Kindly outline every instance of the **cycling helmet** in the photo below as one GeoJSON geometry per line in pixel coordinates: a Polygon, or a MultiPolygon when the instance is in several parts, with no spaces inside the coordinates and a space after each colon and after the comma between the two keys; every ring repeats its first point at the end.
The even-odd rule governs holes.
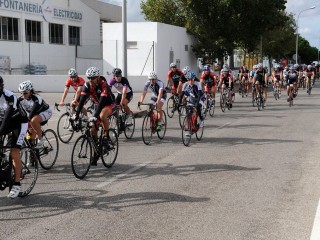
{"type": "Polygon", "coordinates": [[[112,72],[112,74],[117,76],[121,76],[122,72],[123,71],[119,68],[114,68],[112,72]]]}
{"type": "Polygon", "coordinates": [[[243,69],[247,69],[247,66],[245,65],[244,64],[243,69]]]}
{"type": "Polygon", "coordinates": [[[170,68],[176,68],[177,67],[176,63],[171,63],[170,66],[170,68]]]}
{"type": "Polygon", "coordinates": [[[153,79],[157,79],[157,75],[155,71],[153,71],[149,73],[148,78],[149,80],[153,79]]]}
{"type": "Polygon", "coordinates": [[[31,81],[29,80],[27,80],[25,81],[21,83],[20,83],[18,91],[21,92],[25,92],[34,90],[33,89],[33,85],[31,81]]]}
{"type": "Polygon", "coordinates": [[[294,64],[294,68],[296,68],[296,69],[300,66],[298,64],[294,64]]]}
{"type": "Polygon", "coordinates": [[[210,71],[210,67],[207,65],[203,66],[203,69],[201,70],[206,71],[210,71]]]}
{"type": "Polygon", "coordinates": [[[293,65],[288,68],[291,70],[295,70],[295,66],[293,65]]]}
{"type": "Polygon", "coordinates": [[[190,67],[189,66],[185,66],[182,71],[183,71],[184,74],[188,74],[186,73],[190,72],[190,67]]]}
{"type": "Polygon", "coordinates": [[[306,67],[310,70],[312,67],[313,66],[309,65],[306,67]]]}
{"type": "Polygon", "coordinates": [[[189,80],[190,79],[194,79],[196,76],[194,72],[188,72],[185,77],[187,77],[185,78],[189,80]]]}
{"type": "Polygon", "coordinates": [[[224,64],[223,67],[224,68],[229,68],[228,64],[224,64]]]}
{"type": "Polygon", "coordinates": [[[77,69],[71,68],[70,68],[68,72],[68,75],[72,78],[76,78],[78,75],[77,71],[75,70],[77,69]]]}
{"type": "Polygon", "coordinates": [[[225,66],[222,70],[222,72],[229,72],[228,68],[226,67],[225,66]]]}
{"type": "Polygon", "coordinates": [[[98,69],[95,67],[89,67],[91,68],[87,69],[86,74],[87,78],[97,77],[100,76],[100,72],[99,69],[98,69]]]}
{"type": "Polygon", "coordinates": [[[257,65],[253,65],[253,69],[257,69],[257,65]]]}

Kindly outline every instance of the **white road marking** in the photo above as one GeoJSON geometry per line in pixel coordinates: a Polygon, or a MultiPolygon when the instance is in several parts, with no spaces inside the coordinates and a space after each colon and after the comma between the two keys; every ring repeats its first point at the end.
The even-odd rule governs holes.
{"type": "Polygon", "coordinates": [[[221,129],[229,125],[231,125],[231,122],[229,122],[217,128],[220,129],[221,129]]]}
{"type": "Polygon", "coordinates": [[[149,162],[145,162],[140,164],[135,167],[132,168],[128,170],[122,174],[120,174],[114,177],[109,180],[99,184],[95,187],[99,188],[102,188],[116,181],[121,178],[125,177],[125,176],[134,172],[142,168],[151,163],[153,162],[151,161],[147,161],[149,162]]]}
{"type": "Polygon", "coordinates": [[[310,238],[310,240],[319,240],[320,238],[320,198],[318,204],[318,205],[314,221],[312,232],[310,238]]]}

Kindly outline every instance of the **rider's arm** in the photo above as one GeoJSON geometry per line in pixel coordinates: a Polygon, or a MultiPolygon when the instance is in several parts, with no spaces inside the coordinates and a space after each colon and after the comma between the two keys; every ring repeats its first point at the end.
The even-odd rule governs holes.
{"type": "Polygon", "coordinates": [[[165,85],[166,89],[167,88],[169,84],[169,82],[171,78],[171,72],[173,71],[170,70],[167,75],[166,87],[165,85]]]}
{"type": "Polygon", "coordinates": [[[34,103],[34,104],[29,114],[29,120],[30,120],[35,116],[37,111],[39,108],[41,104],[39,101],[39,98],[33,95],[31,98],[33,99],[34,103]]]}
{"type": "MultiPolygon", "coordinates": [[[[11,120],[10,117],[11,117],[14,110],[13,104],[14,103],[10,101],[5,113],[4,118],[2,121],[0,128],[0,135],[4,135],[3,134],[7,129],[8,124],[11,120]]],[[[15,97],[13,96],[9,97],[13,99],[15,97]]]]}
{"type": "Polygon", "coordinates": [[[64,101],[69,91],[69,87],[67,86],[65,86],[64,92],[62,96],[60,104],[64,104],[64,101]]]}
{"type": "Polygon", "coordinates": [[[83,85],[81,89],[81,93],[78,107],[77,108],[76,115],[76,119],[78,118],[80,113],[82,109],[85,104],[87,97],[89,96],[90,88],[89,89],[86,83],[85,85],[83,85]]]}

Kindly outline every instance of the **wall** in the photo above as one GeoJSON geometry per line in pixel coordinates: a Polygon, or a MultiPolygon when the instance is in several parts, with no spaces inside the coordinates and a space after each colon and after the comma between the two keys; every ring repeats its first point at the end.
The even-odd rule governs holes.
{"type": "MultiPolygon", "coordinates": [[[[151,22],[136,22],[138,23],[129,22],[127,25],[127,41],[137,41],[138,47],[135,49],[127,49],[127,58],[128,62],[127,67],[129,76],[147,76],[149,72],[153,70],[153,62],[154,60],[155,70],[158,74],[158,78],[162,80],[166,79],[170,64],[169,57],[170,49],[174,52],[175,59],[180,59],[180,63],[181,67],[189,65],[193,71],[197,72],[197,60],[193,53],[191,47],[193,40],[186,32],[185,28],[178,27],[166,24],[151,22]],[[154,57],[151,48],[153,41],[155,46],[154,57]],[[186,53],[184,49],[186,44],[188,45],[189,49],[186,53]],[[167,37],[172,35],[174,31],[174,37],[167,37]],[[149,52],[150,54],[148,59],[149,52]]],[[[118,67],[122,68],[123,51],[122,42],[122,23],[103,23],[103,62],[104,72],[111,72],[114,67],[118,67]]]]}
{"type": "MultiPolygon", "coordinates": [[[[42,76],[36,75],[3,75],[4,83],[6,88],[12,91],[17,91],[18,87],[20,83],[26,80],[31,80],[34,86],[37,91],[53,93],[59,92],[63,93],[66,80],[69,77],[66,75],[46,75],[42,76]]],[[[129,77],[130,84],[134,92],[141,92],[143,89],[145,83],[148,79],[144,76],[136,76],[134,77],[129,77]]],[[[108,79],[111,77],[106,75],[104,76],[108,79]]],[[[74,90],[70,88],[70,92],[74,92],[74,90]]],[[[80,75],[85,79],[86,79],[84,75],[80,75]]]]}
{"type": "MultiPolygon", "coordinates": [[[[1,41],[0,55],[10,56],[11,60],[11,67],[13,68],[13,72],[21,72],[24,65],[29,64],[29,49],[30,51],[30,63],[39,63],[47,66],[48,74],[64,74],[70,67],[74,67],[75,61],[75,46],[69,46],[68,41],[68,26],[76,26],[80,27],[81,40],[81,46],[79,46],[79,52],[86,56],[86,58],[101,58],[100,25],[100,15],[79,0],[70,0],[70,6],[68,7],[68,1],[62,0],[50,0],[51,6],[58,6],[59,8],[75,10],[81,12],[83,17],[81,21],[75,21],[64,19],[53,18],[50,22],[64,25],[64,44],[49,44],[49,23],[45,21],[42,15],[31,14],[0,9],[0,16],[14,17],[19,19],[19,34],[20,40],[15,42],[13,41],[1,41]],[[30,43],[26,42],[25,33],[25,19],[38,21],[42,22],[42,43],[30,43]]],[[[28,2],[42,4],[43,0],[31,0],[28,2]]]]}

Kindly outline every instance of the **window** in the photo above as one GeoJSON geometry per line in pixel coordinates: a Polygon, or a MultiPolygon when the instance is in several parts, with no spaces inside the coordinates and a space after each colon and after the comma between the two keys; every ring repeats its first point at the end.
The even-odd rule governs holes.
{"type": "Polygon", "coordinates": [[[28,42],[36,42],[41,43],[42,36],[41,35],[41,22],[29,20],[25,20],[25,24],[26,40],[28,42]]]}
{"type": "Polygon", "coordinates": [[[137,42],[135,41],[128,41],[127,44],[127,49],[137,49],[138,47],[137,46],[137,42]]]}
{"type": "Polygon", "coordinates": [[[185,45],[185,51],[188,51],[189,47],[188,49],[188,45],[185,45]]]}
{"type": "Polygon", "coordinates": [[[69,45],[80,45],[80,27],[70,26],[69,27],[69,45]]]}
{"type": "Polygon", "coordinates": [[[56,44],[63,44],[63,25],[59,24],[55,24],[49,23],[49,43],[56,44]]]}
{"type": "Polygon", "coordinates": [[[10,40],[17,41],[19,40],[18,29],[18,20],[17,18],[3,17],[0,16],[0,40],[10,40]]]}

